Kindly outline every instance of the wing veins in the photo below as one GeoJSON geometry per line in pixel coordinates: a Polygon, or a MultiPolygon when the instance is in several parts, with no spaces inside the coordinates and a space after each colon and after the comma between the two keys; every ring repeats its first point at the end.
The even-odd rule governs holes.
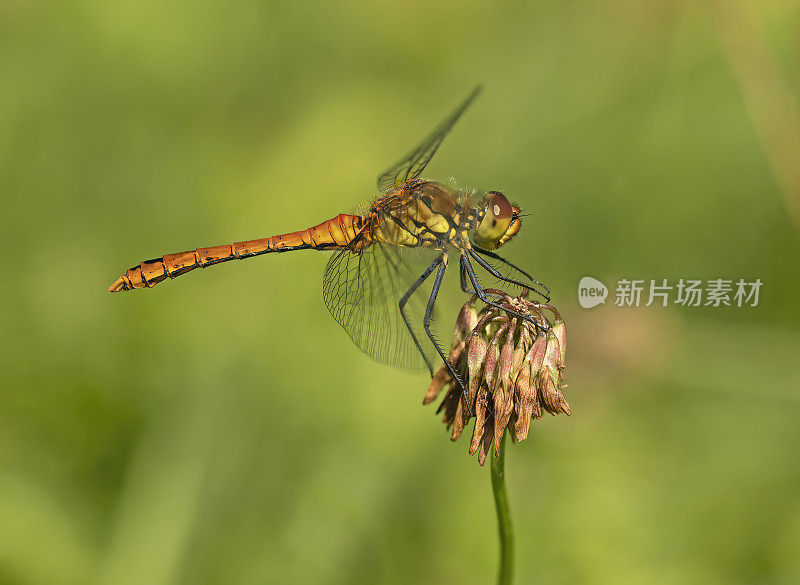
{"type": "Polygon", "coordinates": [[[377,181],[379,192],[385,192],[409,179],[413,179],[419,176],[426,167],[447,135],[458,120],[482,91],[482,86],[478,85],[472,92],[456,109],[450,116],[443,121],[414,149],[403,158],[379,176],[377,181]]]}

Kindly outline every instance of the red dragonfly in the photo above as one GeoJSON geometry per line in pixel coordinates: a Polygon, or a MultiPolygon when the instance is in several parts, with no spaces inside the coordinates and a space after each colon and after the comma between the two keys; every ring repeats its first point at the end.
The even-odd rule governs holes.
{"type": "Polygon", "coordinates": [[[152,287],[168,278],[174,278],[199,267],[271,253],[310,249],[332,252],[323,276],[323,297],[328,310],[359,348],[376,361],[402,367],[426,366],[433,375],[433,361],[443,360],[463,389],[464,385],[430,328],[433,310],[450,258],[458,256],[461,287],[466,293],[476,293],[483,302],[498,306],[480,285],[473,263],[501,281],[535,292],[549,302],[549,290],[526,272],[507,261],[494,251],[515,236],[521,228],[520,210],[499,191],[482,192],[419,178],[421,174],[452,127],[480,93],[480,85],[436,129],[405,157],[378,177],[378,195],[364,215],[341,214],[308,229],[265,238],[191,250],[144,261],[129,269],[108,288],[110,292],[152,287]],[[485,258],[504,264],[516,278],[504,275],[485,258]],[[433,274],[433,281],[425,300],[419,289],[433,274]]]}

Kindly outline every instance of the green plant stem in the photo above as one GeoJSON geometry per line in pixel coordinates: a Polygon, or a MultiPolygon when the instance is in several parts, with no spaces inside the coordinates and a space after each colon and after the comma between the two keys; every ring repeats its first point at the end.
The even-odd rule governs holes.
{"type": "Polygon", "coordinates": [[[491,462],[490,467],[493,492],[498,520],[498,527],[500,550],[500,562],[498,572],[498,585],[511,585],[513,570],[513,533],[508,501],[504,470],[505,456],[506,432],[504,432],[500,442],[498,459],[490,455],[491,462]]]}

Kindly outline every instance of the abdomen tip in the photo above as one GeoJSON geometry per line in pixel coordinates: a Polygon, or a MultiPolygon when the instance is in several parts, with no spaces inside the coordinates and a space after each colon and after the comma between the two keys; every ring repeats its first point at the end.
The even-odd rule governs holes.
{"type": "Polygon", "coordinates": [[[124,280],[121,276],[107,289],[109,293],[110,292],[118,292],[126,289],[124,280]]]}

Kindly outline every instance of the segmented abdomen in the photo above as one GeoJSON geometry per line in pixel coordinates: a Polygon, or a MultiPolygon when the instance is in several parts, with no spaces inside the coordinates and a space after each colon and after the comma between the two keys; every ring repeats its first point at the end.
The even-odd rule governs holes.
{"type": "Polygon", "coordinates": [[[199,267],[203,267],[235,259],[245,258],[273,252],[283,252],[304,249],[333,250],[343,248],[349,244],[361,230],[363,219],[355,215],[340,214],[336,217],[304,230],[260,239],[219,246],[200,248],[195,250],[165,255],[159,258],[144,261],[128,270],[108,288],[109,292],[151,287],[168,278],[174,278],[199,267]]]}

